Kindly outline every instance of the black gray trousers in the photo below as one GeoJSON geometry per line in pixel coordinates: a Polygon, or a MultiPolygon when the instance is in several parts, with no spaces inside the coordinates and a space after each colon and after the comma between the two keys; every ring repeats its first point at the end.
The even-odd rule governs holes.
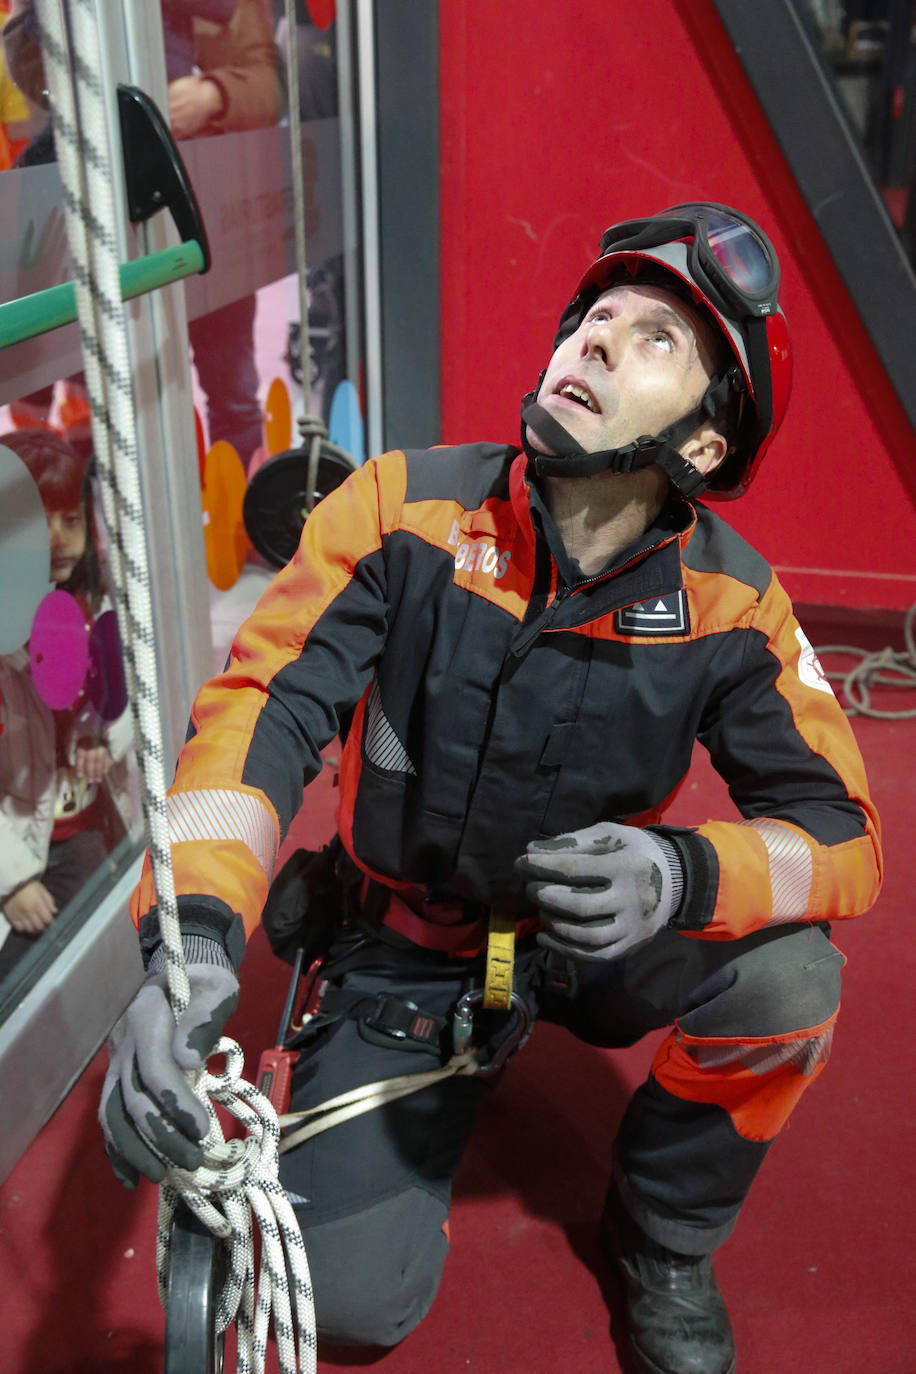
{"type": "MultiPolygon", "coordinates": [[[[777,926],[738,941],[703,941],[666,931],[626,958],[606,964],[562,965],[529,940],[519,948],[515,980],[535,1018],[563,1025],[578,1039],[601,1047],[630,1046],[647,1033],[670,1026],[649,1074],[628,1105],[614,1145],[614,1181],[633,1217],[658,1241],[684,1253],[705,1254],[728,1237],[769,1145],[800,1096],[825,1065],[839,1002],[843,958],[820,927],[777,926]]],[[[322,1133],[281,1157],[281,1180],[292,1196],[313,1279],[319,1333],[331,1343],[395,1345],[424,1317],[434,1299],[448,1248],[447,1223],[453,1177],[493,1080],[454,1076],[322,1133]]],[[[483,973],[482,960],[456,960],[386,934],[365,940],[348,933],[335,942],[326,965],[329,985],[320,1017],[301,1034],[290,1110],[310,1108],[360,1084],[433,1068],[450,1054],[449,1018],[458,999],[483,973]],[[445,1027],[430,1046],[386,1037],[367,1027],[365,1012],[381,993],[411,1003],[445,1027]]],[[[505,1022],[497,1013],[480,1030],[497,1033],[505,1022]]]]}

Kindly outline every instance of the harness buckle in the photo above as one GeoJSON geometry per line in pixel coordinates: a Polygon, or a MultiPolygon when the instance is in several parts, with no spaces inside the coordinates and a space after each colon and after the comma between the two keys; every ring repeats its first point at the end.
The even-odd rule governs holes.
{"type": "Polygon", "coordinates": [[[438,1044],[439,1034],[446,1023],[439,1018],[421,1010],[415,1002],[382,993],[378,995],[373,1006],[363,1012],[359,1019],[361,1025],[388,1039],[406,1041],[434,1049],[438,1044]]]}

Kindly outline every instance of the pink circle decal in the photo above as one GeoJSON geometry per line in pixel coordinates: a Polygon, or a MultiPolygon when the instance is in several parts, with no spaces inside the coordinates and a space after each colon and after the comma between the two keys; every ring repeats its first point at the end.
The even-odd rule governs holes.
{"type": "Polygon", "coordinates": [[[99,617],[89,634],[89,667],[87,687],[89,699],[102,720],[108,722],[115,720],[125,711],[128,699],[116,612],[110,609],[99,617]]]}
{"type": "Polygon", "coordinates": [[[35,614],[29,644],[32,675],[38,694],[54,710],[66,708],[73,704],[85,682],[89,659],[88,633],[80,604],[68,593],[56,589],[43,598],[35,614]]]}

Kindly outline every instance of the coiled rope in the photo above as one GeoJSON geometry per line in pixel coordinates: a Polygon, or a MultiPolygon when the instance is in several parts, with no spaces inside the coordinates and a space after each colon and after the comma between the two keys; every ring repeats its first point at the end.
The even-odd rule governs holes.
{"type": "Polygon", "coordinates": [[[859,714],[876,719],[893,720],[916,718],[916,708],[888,709],[872,705],[872,690],[879,687],[902,689],[916,689],[916,637],[913,630],[916,625],[916,602],[907,611],[903,628],[905,649],[899,652],[888,646],[875,652],[849,645],[838,644],[818,646],[817,653],[821,659],[828,655],[848,656],[858,660],[851,668],[825,671],[826,679],[840,683],[847,715],[859,714]]]}
{"type": "MultiPolygon", "coordinates": [[[[68,0],[69,33],[60,0],[36,0],[77,297],[79,326],[104,514],[111,547],[111,573],[135,725],[136,743],[171,1005],[177,1018],[188,1007],[190,990],[184,960],[172,870],[165,794],[164,749],[159,711],[148,551],[144,526],[126,320],[120,294],[113,165],[108,141],[95,0],[68,0]]],[[[272,1312],[281,1374],[297,1374],[315,1374],[317,1349],[311,1286],[300,1230],[277,1175],[279,1125],[270,1101],[241,1079],[242,1055],[237,1043],[223,1037],[214,1052],[226,1056],[224,1073],[195,1075],[191,1084],[206,1106],[212,1126],[204,1144],[204,1167],[190,1174],[170,1166],[161,1190],[157,1236],[157,1262],[161,1301],[165,1301],[171,1221],[179,1197],[228,1248],[228,1274],[218,1302],[218,1329],[237,1321],[237,1374],[262,1374],[272,1312]],[[223,1105],[250,1132],[245,1140],[225,1141],[213,1103],[223,1105]],[[252,1212],[263,1235],[261,1268],[255,1285],[252,1212]]]]}

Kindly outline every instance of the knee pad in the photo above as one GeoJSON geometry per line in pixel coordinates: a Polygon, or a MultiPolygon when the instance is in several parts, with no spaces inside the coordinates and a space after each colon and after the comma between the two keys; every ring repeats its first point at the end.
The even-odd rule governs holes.
{"type": "Polygon", "coordinates": [[[678,1024],[689,1035],[701,1037],[755,1037],[778,1036],[822,1026],[836,1015],[840,1003],[841,975],[845,960],[820,927],[792,927],[764,931],[736,943],[733,957],[697,989],[697,1006],[677,1018],[678,1024]]]}
{"type": "MultiPolygon", "coordinates": [[[[312,1227],[303,1224],[303,1239],[314,1291],[318,1336],[329,1343],[390,1347],[400,1342],[425,1317],[435,1297],[449,1245],[444,1228],[448,1210],[440,1200],[421,1189],[411,1189],[361,1212],[312,1227]]],[[[301,1209],[296,1210],[302,1223],[301,1209]]]]}

